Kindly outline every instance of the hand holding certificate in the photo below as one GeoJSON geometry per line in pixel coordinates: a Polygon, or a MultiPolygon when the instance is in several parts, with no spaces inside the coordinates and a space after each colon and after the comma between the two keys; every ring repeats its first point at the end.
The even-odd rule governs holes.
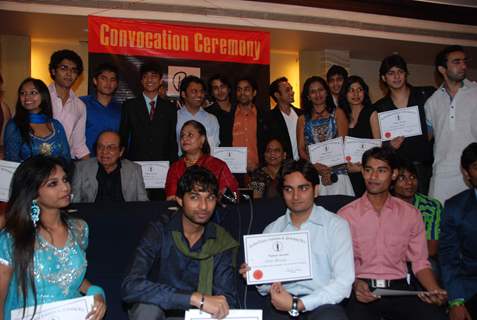
{"type": "Polygon", "coordinates": [[[17,309],[11,311],[11,320],[22,320],[26,319],[39,320],[84,320],[88,314],[92,309],[94,302],[93,296],[86,296],[79,298],[59,301],[40,305],[37,306],[35,316],[32,318],[34,307],[29,307],[25,309],[25,317],[23,317],[23,308],[17,309]]]}
{"type": "Polygon", "coordinates": [[[356,163],[361,162],[364,152],[374,147],[380,147],[382,143],[380,139],[365,139],[357,138],[346,136],[344,142],[344,152],[345,160],[349,162],[356,163]]]}
{"type": "Polygon", "coordinates": [[[226,163],[232,173],[246,173],[247,163],[247,147],[216,147],[213,151],[213,156],[220,159],[226,163]]]}
{"type": "Polygon", "coordinates": [[[248,235],[244,236],[244,245],[245,261],[250,269],[246,275],[248,285],[300,280],[312,278],[311,249],[308,231],[300,231],[298,232],[290,232],[248,235]]]}
{"type": "Polygon", "coordinates": [[[343,149],[343,140],[341,136],[337,138],[328,140],[324,142],[313,144],[308,146],[310,160],[313,164],[318,163],[323,164],[327,166],[333,166],[342,164],[346,162],[344,158],[343,149]]]}
{"type": "Polygon", "coordinates": [[[420,121],[418,105],[413,107],[399,108],[394,110],[378,113],[379,126],[382,140],[387,141],[400,136],[407,137],[418,136],[422,134],[422,130],[420,121]]]}
{"type": "Polygon", "coordinates": [[[167,173],[169,168],[169,161],[136,161],[137,164],[141,165],[142,173],[146,189],[155,188],[164,188],[167,177],[167,173]]]}
{"type": "Polygon", "coordinates": [[[8,161],[0,160],[0,201],[2,201],[7,202],[9,198],[9,194],[10,184],[12,178],[15,171],[20,164],[21,163],[12,162],[8,161]]]}

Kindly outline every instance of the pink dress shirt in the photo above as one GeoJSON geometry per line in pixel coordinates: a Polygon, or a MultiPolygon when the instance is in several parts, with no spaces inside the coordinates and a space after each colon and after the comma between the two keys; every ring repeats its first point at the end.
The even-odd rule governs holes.
{"type": "Polygon", "coordinates": [[[430,268],[424,223],[421,215],[418,210],[411,205],[395,197],[389,195],[382,209],[380,214],[374,209],[365,192],[362,197],[348,204],[339,211],[338,215],[347,220],[350,226],[352,235],[356,278],[363,278],[385,280],[401,279],[406,277],[407,271],[406,261],[411,261],[414,274],[425,268],[430,268]]]}
{"type": "Polygon", "coordinates": [[[69,97],[64,106],[60,97],[58,97],[54,83],[53,83],[48,86],[51,98],[54,118],[58,120],[64,127],[70,148],[72,158],[81,158],[89,154],[89,151],[86,145],[85,129],[86,123],[86,107],[82,101],[76,96],[72,90],[70,90],[69,97]]]}

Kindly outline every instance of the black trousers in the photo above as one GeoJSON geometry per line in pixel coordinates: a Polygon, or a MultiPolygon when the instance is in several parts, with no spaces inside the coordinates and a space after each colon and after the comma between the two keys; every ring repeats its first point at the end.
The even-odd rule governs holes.
{"type": "Polygon", "coordinates": [[[384,297],[369,303],[363,303],[358,301],[353,293],[346,307],[346,312],[350,320],[379,320],[383,319],[388,320],[446,320],[448,319],[444,308],[426,303],[421,300],[416,296],[406,296],[384,297]]]}
{"type": "Polygon", "coordinates": [[[430,181],[432,174],[432,163],[428,163],[414,162],[414,167],[415,165],[418,181],[418,192],[424,194],[424,195],[428,195],[430,183],[430,181]]]}
{"type": "Polygon", "coordinates": [[[128,316],[129,320],[179,320],[184,318],[183,311],[173,312],[169,312],[166,314],[160,307],[156,305],[140,303],[135,303],[137,304],[132,305],[128,312],[128,316]]]}
{"type": "Polygon", "coordinates": [[[477,294],[476,294],[465,303],[466,308],[472,318],[473,319],[477,319],[477,294]]]}

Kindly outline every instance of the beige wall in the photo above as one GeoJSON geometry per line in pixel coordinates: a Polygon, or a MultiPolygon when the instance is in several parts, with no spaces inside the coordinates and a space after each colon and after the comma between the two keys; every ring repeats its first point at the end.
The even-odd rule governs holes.
{"type": "MultiPolygon", "coordinates": [[[[271,50],[270,69],[270,82],[280,77],[284,76],[288,78],[289,82],[293,88],[295,92],[295,101],[294,105],[299,107],[300,103],[300,93],[299,68],[299,57],[298,52],[288,51],[281,51],[271,50]]],[[[270,102],[274,105],[274,103],[270,102]]]]}
{"type": "Polygon", "coordinates": [[[0,68],[4,81],[3,90],[5,91],[4,100],[9,106],[13,110],[16,103],[18,86],[21,81],[30,75],[30,38],[24,36],[0,35],[0,68]]]}
{"type": "Polygon", "coordinates": [[[50,84],[52,80],[49,73],[48,67],[51,54],[58,50],[65,49],[69,49],[74,51],[79,54],[82,59],[84,67],[84,72],[75,83],[73,89],[78,96],[86,95],[87,93],[88,54],[87,42],[72,41],[57,39],[38,39],[32,38],[31,45],[31,73],[32,77],[42,79],[46,84],[50,84]]]}

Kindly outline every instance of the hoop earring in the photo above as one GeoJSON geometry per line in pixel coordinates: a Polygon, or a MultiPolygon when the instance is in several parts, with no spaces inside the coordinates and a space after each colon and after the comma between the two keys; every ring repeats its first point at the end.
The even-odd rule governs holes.
{"type": "Polygon", "coordinates": [[[31,208],[31,212],[30,213],[31,217],[34,227],[36,227],[39,220],[40,212],[40,208],[38,205],[38,204],[37,200],[32,200],[31,208]]]}

